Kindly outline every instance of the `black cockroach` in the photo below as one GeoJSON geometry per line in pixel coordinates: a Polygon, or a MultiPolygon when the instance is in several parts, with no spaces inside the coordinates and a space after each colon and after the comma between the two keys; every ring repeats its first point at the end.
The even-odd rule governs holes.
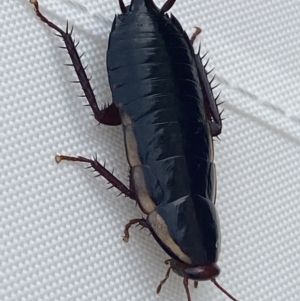
{"type": "Polygon", "coordinates": [[[84,162],[88,163],[124,195],[136,201],[146,218],[131,220],[125,227],[123,240],[128,241],[130,227],[135,224],[148,228],[155,239],[171,258],[166,263],[170,264],[165,279],[161,281],[157,289],[158,294],[172,270],[182,277],[188,300],[191,300],[188,285],[188,279],[192,279],[197,287],[198,281],[210,280],[223,292],[233,300],[237,300],[215,281],[221,270],[216,264],[220,249],[220,232],[217,212],[215,207],[216,189],[216,173],[213,161],[213,137],[221,134],[222,122],[207,74],[201,60],[199,53],[195,54],[192,45],[199,28],[190,40],[178,21],[172,14],[170,18],[166,13],[174,4],[176,0],[169,0],[159,9],[152,0],[132,0],[130,6],[125,6],[123,0],[118,1],[122,13],[115,16],[110,34],[107,55],[107,66],[109,82],[112,93],[113,103],[103,109],[99,109],[92,89],[69,31],[65,32],[40,13],[37,0],[31,0],[35,7],[36,13],[41,20],[61,35],[68,51],[82,88],[97,121],[107,125],[122,125],[127,157],[130,168],[130,187],[126,186],[95,159],[57,155],[55,159],[58,163],[63,160],[84,162]]]}

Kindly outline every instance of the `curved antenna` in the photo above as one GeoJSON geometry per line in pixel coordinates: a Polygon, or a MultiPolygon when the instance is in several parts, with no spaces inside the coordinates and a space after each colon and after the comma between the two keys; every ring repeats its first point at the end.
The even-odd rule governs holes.
{"type": "Polygon", "coordinates": [[[235,298],[224,289],[216,280],[217,279],[211,279],[212,282],[225,294],[232,300],[235,301],[239,301],[235,298]]]}
{"type": "Polygon", "coordinates": [[[162,5],[161,12],[164,13],[171,9],[171,7],[175,4],[176,0],[167,0],[163,6],[162,5]]]}
{"type": "Polygon", "coordinates": [[[127,11],[126,7],[123,1],[124,0],[119,0],[119,5],[122,13],[126,13],[127,11]]]}

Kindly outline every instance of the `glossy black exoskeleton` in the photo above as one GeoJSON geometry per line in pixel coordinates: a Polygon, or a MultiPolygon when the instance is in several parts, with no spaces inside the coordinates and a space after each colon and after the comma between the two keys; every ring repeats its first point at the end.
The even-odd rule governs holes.
{"type": "Polygon", "coordinates": [[[87,162],[114,186],[127,196],[137,201],[146,218],[131,220],[126,226],[124,240],[128,242],[130,225],[138,224],[149,229],[156,240],[171,258],[168,262],[170,267],[165,278],[158,287],[157,293],[168,277],[171,269],[184,278],[184,285],[189,301],[188,278],[197,281],[210,280],[233,300],[236,300],[217,283],[215,279],[221,272],[216,264],[220,248],[220,232],[217,212],[215,207],[216,189],[216,174],[213,159],[213,137],[221,133],[222,123],[207,75],[199,54],[195,54],[192,45],[195,35],[190,40],[174,16],[169,17],[166,13],[174,4],[176,0],[168,0],[160,10],[152,0],[132,0],[130,6],[125,6],[122,0],[118,0],[122,13],[115,17],[110,34],[107,55],[107,66],[109,82],[112,93],[113,103],[104,109],[99,109],[70,33],[61,29],[40,13],[37,0],[31,0],[40,19],[58,32],[63,38],[84,93],[98,122],[110,125],[122,124],[127,157],[130,168],[130,187],[128,188],[115,177],[97,161],[81,157],[56,156],[57,163],[63,160],[87,162]]]}

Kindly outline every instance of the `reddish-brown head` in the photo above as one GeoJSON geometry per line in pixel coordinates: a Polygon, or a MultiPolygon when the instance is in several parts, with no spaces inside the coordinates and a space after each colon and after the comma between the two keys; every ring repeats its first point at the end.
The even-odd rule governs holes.
{"type": "Polygon", "coordinates": [[[203,266],[194,266],[171,259],[170,262],[170,266],[173,271],[174,272],[178,275],[195,281],[203,281],[210,280],[217,277],[220,273],[220,271],[219,267],[215,264],[214,263],[209,265],[203,266]]]}

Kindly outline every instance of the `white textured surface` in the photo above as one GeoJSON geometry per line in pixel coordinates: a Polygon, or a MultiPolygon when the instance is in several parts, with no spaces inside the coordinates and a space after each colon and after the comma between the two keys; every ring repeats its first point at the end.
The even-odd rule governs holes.
{"type": "MultiPolygon", "coordinates": [[[[27,0],[3,0],[0,5],[1,143],[1,278],[2,282],[0,299],[6,301],[51,300],[55,301],[76,300],[164,300],[181,301],[186,299],[181,279],[173,274],[164,286],[160,295],[155,295],[156,286],[165,275],[166,267],[162,262],[168,257],[145,231],[132,230],[131,240],[127,245],[122,241],[123,227],[130,218],[140,217],[140,212],[130,200],[118,197],[116,189],[107,190],[104,179],[96,178],[80,164],[55,164],[54,153],[90,156],[95,154],[126,183],[127,167],[120,129],[96,125],[89,108],[84,108],[85,100],[76,97],[80,92],[79,86],[69,83],[74,78],[73,69],[62,66],[68,59],[67,55],[56,47],[61,42],[36,16],[27,0]]],[[[219,78],[223,79],[222,92],[226,118],[220,142],[216,143],[216,160],[218,175],[218,194],[217,201],[222,227],[222,250],[219,264],[222,270],[219,282],[241,301],[300,301],[300,128],[300,66],[300,4],[299,0],[241,1],[178,0],[173,11],[190,34],[196,25],[202,28],[203,50],[209,50],[209,56],[219,78]]],[[[64,0],[40,0],[40,9],[63,28],[66,20],[75,25],[74,37],[81,42],[79,50],[85,51],[84,62],[89,63],[88,74],[92,76],[99,103],[110,101],[110,93],[107,83],[105,64],[106,39],[109,28],[100,15],[112,20],[114,14],[119,12],[117,0],[77,0],[87,7],[88,13],[64,0]]],[[[192,300],[213,301],[230,300],[208,282],[200,284],[197,290],[191,288],[192,300]]]]}

